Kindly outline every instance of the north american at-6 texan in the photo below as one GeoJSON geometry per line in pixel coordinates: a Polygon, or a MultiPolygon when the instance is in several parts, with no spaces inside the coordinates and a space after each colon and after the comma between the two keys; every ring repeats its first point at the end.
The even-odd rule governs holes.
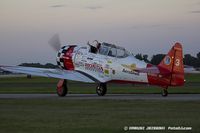
{"type": "Polygon", "coordinates": [[[159,86],[163,89],[162,96],[167,96],[168,92],[167,90],[169,86],[183,86],[185,81],[184,76],[184,69],[183,60],[182,45],[179,43],[175,43],[174,45],[168,53],[160,63],[159,65],[155,66],[151,64],[141,61],[137,59],[124,48],[117,46],[113,44],[105,43],[100,43],[95,40],[93,44],[89,44],[85,46],[73,45],[68,45],[61,47],[61,43],[57,34],[50,39],[49,43],[58,51],[57,56],[57,65],[60,67],[57,69],[49,69],[29,67],[15,66],[1,66],[0,68],[4,70],[14,72],[47,77],[56,78],[60,79],[57,85],[57,94],[60,96],[64,96],[68,93],[67,81],[70,80],[82,82],[97,83],[96,92],[99,96],[105,96],[107,89],[107,83],[111,82],[116,83],[146,84],[159,86]]]}

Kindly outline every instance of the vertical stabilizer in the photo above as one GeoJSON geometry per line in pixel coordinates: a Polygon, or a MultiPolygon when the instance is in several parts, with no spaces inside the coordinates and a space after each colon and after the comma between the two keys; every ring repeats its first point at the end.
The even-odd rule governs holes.
{"type": "Polygon", "coordinates": [[[183,85],[184,83],[184,73],[183,56],[182,45],[180,43],[176,43],[171,49],[161,62],[158,66],[159,70],[160,68],[161,73],[165,71],[170,73],[169,77],[167,77],[169,82],[169,85],[174,86],[183,85]]]}

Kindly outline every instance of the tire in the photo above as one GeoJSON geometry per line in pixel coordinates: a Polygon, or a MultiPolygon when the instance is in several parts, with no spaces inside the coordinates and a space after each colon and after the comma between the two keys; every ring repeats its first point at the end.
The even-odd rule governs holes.
{"type": "Polygon", "coordinates": [[[96,88],[96,93],[100,96],[104,96],[105,95],[107,91],[107,87],[106,84],[102,83],[100,83],[96,88]]]}
{"type": "Polygon", "coordinates": [[[168,96],[168,90],[167,89],[163,89],[162,94],[163,98],[164,97],[168,96]]]}
{"type": "Polygon", "coordinates": [[[56,91],[57,91],[58,96],[62,97],[66,96],[67,92],[68,92],[67,81],[65,79],[61,87],[57,87],[56,91]]]}

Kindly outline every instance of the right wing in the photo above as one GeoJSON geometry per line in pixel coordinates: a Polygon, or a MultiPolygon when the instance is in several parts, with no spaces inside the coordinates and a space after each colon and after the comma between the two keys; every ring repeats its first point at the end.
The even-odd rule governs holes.
{"type": "Polygon", "coordinates": [[[184,73],[187,74],[200,74],[200,71],[198,71],[192,68],[184,68],[184,73]]]}
{"type": "MultiPolygon", "coordinates": [[[[166,70],[165,71],[161,71],[157,68],[159,67],[153,66],[155,67],[143,68],[137,68],[134,70],[140,73],[156,74],[162,74],[166,75],[170,74],[170,72],[166,70]]],[[[200,74],[200,71],[198,71],[193,68],[184,68],[184,74],[200,74]]]]}
{"type": "Polygon", "coordinates": [[[55,78],[71,80],[83,82],[94,83],[95,81],[87,76],[86,76],[83,74],[79,72],[75,71],[71,71],[59,69],[54,69],[38,68],[31,67],[15,66],[0,66],[0,68],[6,71],[8,71],[18,73],[28,74],[38,76],[48,77],[55,78]]]}

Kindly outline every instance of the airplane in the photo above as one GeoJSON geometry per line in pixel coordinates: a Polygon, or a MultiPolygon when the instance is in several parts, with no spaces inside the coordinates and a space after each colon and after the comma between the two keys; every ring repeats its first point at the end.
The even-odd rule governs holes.
{"type": "Polygon", "coordinates": [[[184,75],[183,54],[182,45],[178,42],[174,44],[172,48],[160,63],[160,64],[156,66],[142,61],[137,59],[129,52],[125,48],[104,42],[100,43],[97,41],[100,45],[99,49],[95,52],[92,51],[92,46],[90,45],[83,46],[77,45],[66,45],[61,47],[61,44],[58,35],[54,35],[49,42],[54,49],[58,51],[57,54],[56,60],[59,67],[58,69],[50,69],[29,67],[17,66],[0,66],[0,68],[6,71],[14,72],[46,77],[56,78],[60,79],[57,85],[57,94],[62,97],[66,95],[68,91],[67,82],[69,80],[91,83],[97,83],[96,92],[99,96],[104,96],[107,91],[107,83],[121,83],[142,84],[146,84],[159,86],[163,88],[161,93],[164,97],[168,95],[168,87],[173,86],[183,86],[185,82],[184,75]]]}

